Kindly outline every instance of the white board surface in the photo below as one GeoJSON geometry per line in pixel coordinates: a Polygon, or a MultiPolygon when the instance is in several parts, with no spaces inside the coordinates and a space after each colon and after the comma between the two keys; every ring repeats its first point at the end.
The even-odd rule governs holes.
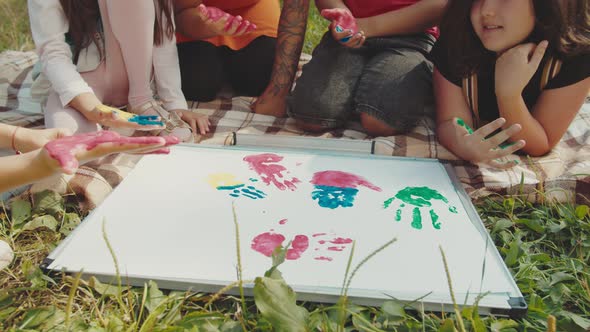
{"type": "Polygon", "coordinates": [[[81,271],[108,282],[115,273],[113,261],[102,235],[102,224],[117,257],[121,273],[138,286],[150,279],[172,288],[215,291],[237,279],[236,241],[232,210],[234,204],[238,219],[244,280],[252,280],[271,267],[271,260],[262,246],[264,240],[284,238],[283,245],[293,240],[289,259],[279,268],[286,280],[298,293],[300,300],[334,301],[339,293],[353,241],[355,245],[353,266],[393,237],[398,240],[366,263],[353,279],[349,295],[360,304],[377,304],[392,297],[405,301],[420,300],[434,310],[451,303],[447,280],[439,248],[445,252],[458,304],[472,304],[478,295],[487,294],[479,301],[480,309],[510,313],[516,300],[519,311],[525,305],[521,295],[464,192],[451,178],[442,164],[433,160],[273,150],[266,149],[189,146],[176,146],[168,156],[146,156],[114,191],[48,258],[47,270],[75,272],[81,271]],[[418,197],[403,195],[416,190],[434,197],[425,204],[411,205],[418,197]],[[334,179],[340,180],[341,192],[335,190],[334,179]],[[421,228],[415,220],[416,213],[422,217],[421,228]],[[268,162],[253,162],[264,157],[268,162]],[[344,194],[356,191],[354,197],[344,194]],[[322,207],[317,196],[322,196],[322,207]],[[231,174],[233,182],[227,181],[231,174]]]}

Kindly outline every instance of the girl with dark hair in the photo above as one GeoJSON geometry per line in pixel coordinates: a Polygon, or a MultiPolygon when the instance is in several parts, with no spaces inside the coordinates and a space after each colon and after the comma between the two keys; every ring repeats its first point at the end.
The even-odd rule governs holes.
{"type": "Polygon", "coordinates": [[[194,128],[198,125],[203,133],[208,129],[208,119],[187,111],[187,104],[180,87],[180,77],[175,42],[172,12],[170,0],[27,0],[32,32],[43,72],[53,87],[45,106],[46,127],[66,127],[75,132],[89,132],[99,130],[101,125],[147,130],[158,129],[161,135],[171,134],[184,141],[192,141],[191,129],[181,118],[185,118],[194,128]],[[155,101],[151,86],[152,76],[155,82],[156,92],[164,107],[155,101]],[[127,106],[131,114],[106,105],[121,107],[127,106]]]}
{"type": "Polygon", "coordinates": [[[497,167],[512,167],[517,161],[502,163],[496,160],[519,150],[533,156],[540,156],[549,152],[560,140],[581,107],[590,89],[590,3],[586,0],[451,0],[441,26],[441,38],[432,51],[435,68],[433,80],[436,100],[438,137],[442,144],[458,156],[472,162],[486,162],[497,167]]]}

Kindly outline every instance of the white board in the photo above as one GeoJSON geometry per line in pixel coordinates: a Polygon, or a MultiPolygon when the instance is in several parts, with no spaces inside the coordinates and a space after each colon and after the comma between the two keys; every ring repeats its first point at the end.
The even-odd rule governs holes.
{"type": "Polygon", "coordinates": [[[174,146],[170,155],[146,156],[114,191],[48,258],[43,267],[50,271],[83,272],[111,282],[116,270],[102,234],[103,222],[125,280],[140,287],[147,280],[155,280],[163,288],[214,292],[237,279],[236,241],[232,210],[234,204],[238,219],[244,280],[252,280],[271,267],[270,249],[262,250],[263,240],[284,238],[283,245],[293,241],[288,260],[279,267],[286,280],[298,294],[300,300],[335,302],[339,293],[354,239],[355,243],[353,266],[393,237],[398,240],[366,263],[353,279],[349,293],[352,300],[360,304],[375,305],[392,298],[411,302],[419,297],[426,310],[449,309],[452,303],[439,247],[445,251],[457,301],[471,305],[479,295],[486,294],[479,302],[481,312],[516,315],[526,312],[526,303],[466,195],[447,167],[435,160],[383,157],[322,152],[251,148],[188,146],[174,146]],[[416,199],[416,196],[403,196],[416,188],[431,195],[430,206],[417,207],[401,200],[416,199]],[[329,175],[347,183],[339,192],[334,192],[335,183],[317,180],[329,175]],[[262,156],[270,161],[256,164],[251,160],[260,160],[262,156]],[[414,219],[416,214],[422,217],[421,228],[414,219]],[[342,193],[358,190],[353,198],[342,193]],[[233,175],[234,182],[218,181],[233,175]],[[433,196],[434,190],[442,196],[433,196]]]}

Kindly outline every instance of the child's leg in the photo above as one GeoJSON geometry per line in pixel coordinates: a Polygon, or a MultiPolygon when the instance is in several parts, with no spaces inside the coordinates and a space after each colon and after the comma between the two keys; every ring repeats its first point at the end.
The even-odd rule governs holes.
{"type": "Polygon", "coordinates": [[[271,77],[272,69],[274,62],[277,39],[266,36],[260,36],[254,40],[244,48],[236,51],[230,50],[227,57],[228,59],[226,64],[227,68],[228,78],[235,92],[241,95],[252,96],[258,96],[262,94],[268,85],[271,77]]]}
{"type": "Polygon", "coordinates": [[[334,41],[330,33],[327,33],[314,51],[310,62],[304,66],[302,76],[297,80],[295,88],[291,96],[287,99],[288,105],[288,115],[296,119],[302,129],[312,131],[320,131],[338,127],[344,125],[353,111],[353,99],[359,78],[368,59],[366,48],[352,49],[344,47],[334,41]]]}
{"type": "Polygon", "coordinates": [[[86,133],[100,130],[100,127],[97,123],[89,121],[82,113],[68,106],[63,107],[59,98],[58,94],[53,91],[51,91],[49,95],[44,109],[45,123],[46,128],[65,128],[69,129],[74,133],[86,133]]]}
{"type": "Polygon", "coordinates": [[[109,72],[116,75],[115,69],[126,72],[128,80],[129,91],[128,102],[133,109],[153,99],[150,83],[152,70],[153,40],[153,33],[155,17],[155,7],[153,1],[137,0],[100,0],[102,17],[105,30],[105,38],[109,39],[109,34],[113,33],[110,38],[115,40],[107,46],[107,58],[113,57],[113,63],[107,63],[109,72]],[[115,59],[120,56],[123,60],[123,68],[112,68],[119,65],[115,59]]]}
{"type": "Polygon", "coordinates": [[[389,136],[404,133],[412,129],[425,114],[425,108],[433,103],[432,82],[432,63],[426,59],[422,52],[409,48],[387,48],[380,51],[367,64],[357,87],[355,98],[356,111],[360,113],[362,125],[371,136],[389,136]]]}
{"type": "Polygon", "coordinates": [[[178,44],[177,46],[183,93],[188,100],[207,102],[213,100],[221,89],[226,81],[225,76],[224,65],[221,52],[221,48],[205,41],[192,41],[178,44]]]}

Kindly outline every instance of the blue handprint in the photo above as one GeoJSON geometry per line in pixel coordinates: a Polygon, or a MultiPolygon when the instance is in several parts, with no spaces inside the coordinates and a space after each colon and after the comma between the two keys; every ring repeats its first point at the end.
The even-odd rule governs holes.
{"type": "Polygon", "coordinates": [[[334,209],[340,206],[343,207],[352,207],[355,197],[359,190],[355,188],[346,188],[329,186],[319,185],[314,186],[317,189],[312,192],[312,199],[314,200],[318,199],[318,203],[321,207],[334,209]]]}
{"type": "MultiPolygon", "coordinates": [[[[230,192],[229,195],[236,198],[242,196],[252,199],[261,199],[266,197],[266,193],[262,191],[251,185],[247,186],[247,185],[237,180],[234,175],[225,173],[216,173],[218,174],[213,174],[208,177],[208,181],[211,186],[216,189],[230,192]]],[[[250,179],[251,182],[255,182],[258,180],[250,179]]]]}

